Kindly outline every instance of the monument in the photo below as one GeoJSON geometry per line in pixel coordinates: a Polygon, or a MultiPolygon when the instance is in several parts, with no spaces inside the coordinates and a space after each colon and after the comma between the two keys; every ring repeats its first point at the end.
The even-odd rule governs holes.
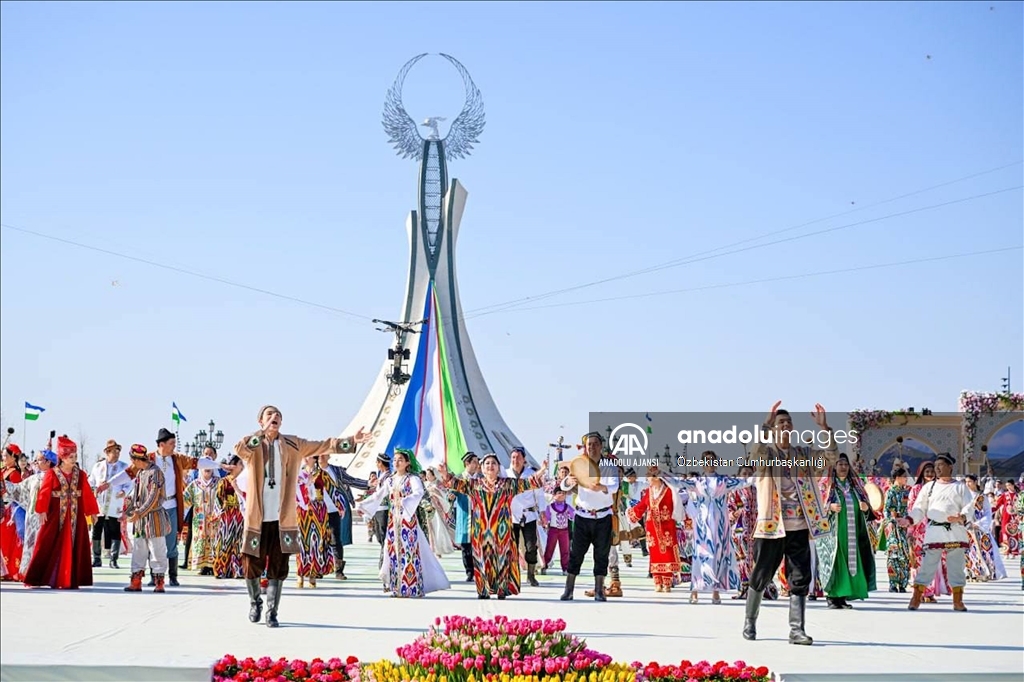
{"type": "MultiPolygon", "coordinates": [[[[408,72],[427,54],[419,54],[404,65],[387,94],[382,125],[399,155],[419,162],[417,209],[410,212],[405,225],[410,245],[406,290],[400,321],[377,320],[396,335],[384,367],[346,432],[361,425],[368,425],[373,438],[361,446],[347,465],[353,475],[364,477],[375,467],[376,454],[402,448],[412,450],[422,467],[436,466],[445,461],[454,473],[462,470],[461,456],[468,451],[497,454],[506,467],[511,449],[521,445],[502,417],[482,376],[462,315],[455,265],[455,247],[468,193],[457,179],[449,178],[447,161],[468,157],[485,125],[482,95],[461,63],[449,55],[441,54],[461,75],[465,91],[465,104],[442,140],[437,124],[447,119],[433,115],[418,126],[404,108],[401,91],[408,72]],[[418,131],[421,127],[431,130],[425,139],[418,131]]],[[[526,456],[536,467],[536,459],[526,456]]]]}

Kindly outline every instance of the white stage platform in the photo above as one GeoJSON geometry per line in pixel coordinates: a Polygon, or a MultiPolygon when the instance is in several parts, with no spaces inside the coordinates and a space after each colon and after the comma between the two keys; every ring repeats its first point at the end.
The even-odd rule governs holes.
{"type": "MultiPolygon", "coordinates": [[[[97,569],[95,586],[77,591],[30,590],[5,582],[0,589],[0,681],[78,680],[209,680],[210,665],[222,655],[306,658],[356,655],[365,662],[393,656],[396,647],[417,637],[436,617],[449,614],[566,619],[570,631],[586,639],[591,647],[624,661],[737,660],[767,666],[788,682],[860,680],[1024,680],[1024,602],[1018,578],[966,587],[967,613],[953,613],[949,596],[914,613],[906,610],[908,596],[887,593],[883,555],[878,556],[880,590],[852,610],[828,611],[823,601],[808,602],[807,631],[816,641],[812,648],[788,645],[786,600],[763,603],[758,642],[742,640],[743,604],[726,597],[722,605],[712,605],[707,594],[699,605],[689,605],[686,590],[658,595],[646,577],[646,560],[636,553],[632,568],[623,568],[625,597],[598,604],[582,595],[592,584],[585,567],[572,604],[557,601],[564,583],[560,575],[540,576],[542,586],[506,600],[477,600],[471,584],[455,581],[451,590],[413,601],[384,597],[376,578],[377,546],[361,541],[347,549],[349,581],[323,580],[319,588],[299,590],[290,579],[280,606],[281,627],[276,630],[247,622],[248,601],[243,581],[219,581],[183,572],[181,588],[168,588],[167,594],[123,593],[129,572],[125,558],[121,570],[97,569]]],[[[459,558],[453,555],[442,560],[451,579],[463,575],[459,558]]],[[[357,525],[356,537],[365,540],[365,530],[357,525]]]]}

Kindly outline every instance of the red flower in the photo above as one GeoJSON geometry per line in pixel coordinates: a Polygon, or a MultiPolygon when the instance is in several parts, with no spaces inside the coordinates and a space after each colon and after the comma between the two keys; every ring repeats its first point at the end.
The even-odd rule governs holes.
{"type": "Polygon", "coordinates": [[[766,677],[769,673],[769,669],[764,666],[760,666],[755,670],[755,674],[761,677],[766,677]]]}
{"type": "Polygon", "coordinates": [[[346,659],[346,664],[349,665],[353,665],[358,663],[358,658],[354,656],[348,656],[346,659]]]}

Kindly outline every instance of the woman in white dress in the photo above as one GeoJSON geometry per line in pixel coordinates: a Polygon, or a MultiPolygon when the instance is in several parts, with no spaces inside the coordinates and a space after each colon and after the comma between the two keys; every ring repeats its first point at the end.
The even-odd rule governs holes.
{"type": "Polygon", "coordinates": [[[429,528],[429,543],[436,557],[441,557],[462,550],[454,542],[453,528],[447,522],[455,512],[449,502],[447,490],[440,487],[436,473],[431,469],[427,469],[424,473],[425,486],[430,509],[427,515],[429,528]]]}
{"type": "Polygon", "coordinates": [[[426,530],[419,525],[417,509],[426,492],[423,482],[411,469],[411,453],[397,448],[393,458],[394,473],[380,482],[375,493],[355,506],[358,510],[370,518],[387,499],[390,503],[389,523],[385,530],[384,556],[379,574],[385,592],[394,597],[422,597],[431,592],[450,588],[450,584],[429,543],[426,530]]]}

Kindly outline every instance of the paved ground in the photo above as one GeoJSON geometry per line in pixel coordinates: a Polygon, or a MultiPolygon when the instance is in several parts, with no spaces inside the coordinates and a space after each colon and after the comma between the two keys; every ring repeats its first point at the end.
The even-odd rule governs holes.
{"type": "MultiPolygon", "coordinates": [[[[393,656],[396,646],[412,640],[438,616],[450,614],[566,619],[570,631],[586,638],[592,647],[626,661],[742,660],[783,673],[786,680],[839,679],[842,673],[870,674],[875,681],[900,673],[920,673],[923,679],[967,679],[965,673],[1004,673],[1003,679],[1024,679],[1024,609],[1019,581],[1013,577],[998,583],[967,586],[968,613],[954,613],[948,597],[915,613],[906,611],[907,596],[887,593],[883,558],[879,556],[881,590],[851,611],[830,611],[820,602],[809,602],[807,631],[817,640],[813,648],[788,645],[785,601],[765,602],[759,624],[760,641],[749,643],[740,637],[743,603],[726,598],[722,605],[712,605],[706,595],[698,605],[689,605],[685,591],[657,595],[646,577],[646,561],[636,555],[633,568],[624,568],[625,598],[598,605],[581,594],[592,581],[581,578],[575,603],[557,601],[564,581],[558,575],[541,576],[542,586],[502,602],[477,600],[469,584],[457,582],[452,589],[417,601],[385,598],[376,580],[377,546],[361,543],[349,549],[348,582],[326,579],[318,589],[298,590],[290,580],[280,606],[281,629],[273,630],[247,622],[248,603],[243,581],[220,581],[183,572],[182,587],[163,595],[123,593],[129,570],[97,569],[95,587],[74,592],[26,589],[5,582],[0,590],[0,614],[3,623],[0,674],[3,680],[86,679],[201,679],[212,661],[224,654],[305,658],[356,655],[365,660],[393,656]],[[180,667],[177,672],[127,671],[120,666],[180,667]],[[49,665],[49,671],[21,666],[49,665]],[[99,666],[86,672],[73,666],[99,666]]],[[[454,556],[443,559],[450,577],[461,575],[460,561],[454,556]]]]}

